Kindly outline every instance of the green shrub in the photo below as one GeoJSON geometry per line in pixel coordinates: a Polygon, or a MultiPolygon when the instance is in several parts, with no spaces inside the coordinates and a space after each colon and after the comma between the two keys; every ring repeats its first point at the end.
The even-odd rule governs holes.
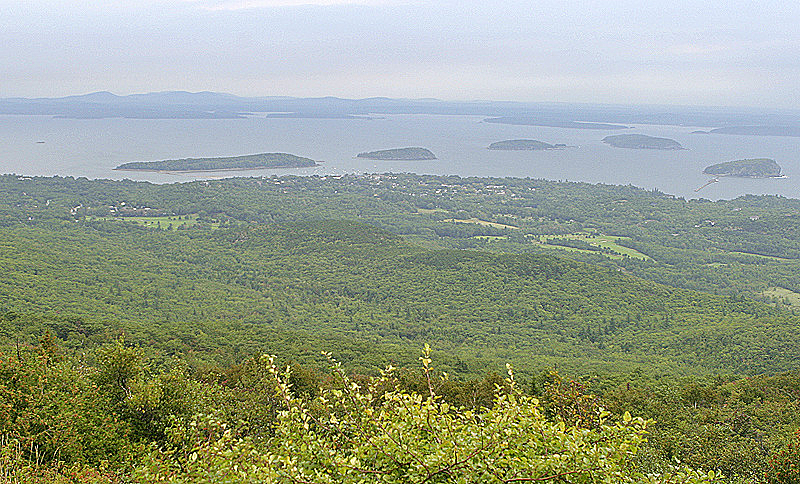
{"type": "Polygon", "coordinates": [[[479,411],[452,407],[435,393],[428,348],[422,358],[428,388],[424,395],[400,390],[390,368],[362,386],[349,378],[336,363],[334,369],[339,385],[321,391],[311,402],[294,396],[289,381],[291,372],[277,369],[273,357],[262,358],[275,380],[275,391],[283,405],[278,414],[273,437],[261,443],[248,438],[212,414],[198,416],[190,425],[174,427],[172,449],[154,449],[146,464],[138,470],[137,479],[146,482],[184,482],[195,481],[293,483],[502,483],[527,482],[614,483],[694,483],[715,481],[716,476],[675,469],[667,475],[644,475],[631,468],[631,460],[645,440],[647,421],[625,414],[620,422],[608,422],[608,413],[600,409],[594,428],[546,419],[536,398],[519,393],[510,368],[506,387],[498,385],[493,407],[479,411]]]}

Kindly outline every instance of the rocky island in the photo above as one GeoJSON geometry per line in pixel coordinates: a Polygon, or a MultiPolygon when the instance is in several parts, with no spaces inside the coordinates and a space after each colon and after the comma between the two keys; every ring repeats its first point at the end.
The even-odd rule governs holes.
{"type": "Polygon", "coordinates": [[[524,139],[517,139],[515,140],[508,140],[496,142],[489,145],[488,149],[493,150],[547,150],[562,149],[567,146],[564,144],[551,144],[536,140],[524,139]]]}
{"type": "Polygon", "coordinates": [[[436,156],[429,150],[421,147],[408,147],[406,148],[399,148],[360,153],[356,156],[359,158],[363,158],[376,160],[418,161],[423,160],[435,160],[436,156]]]}
{"type": "Polygon", "coordinates": [[[618,148],[639,149],[680,150],[684,148],[676,141],[671,139],[665,138],[652,137],[647,135],[637,134],[625,134],[623,135],[614,135],[605,137],[602,141],[605,143],[618,148]]]}
{"type": "Polygon", "coordinates": [[[770,178],[781,177],[781,167],[775,160],[763,158],[757,159],[748,159],[738,160],[720,163],[708,166],[704,169],[703,173],[718,176],[744,177],[751,178],[770,178]]]}
{"type": "Polygon", "coordinates": [[[257,154],[229,157],[199,158],[191,158],[144,162],[130,162],[117,166],[115,170],[173,172],[220,171],[231,171],[272,168],[291,168],[312,167],[318,165],[314,160],[307,158],[285,153],[263,153],[257,154]]]}

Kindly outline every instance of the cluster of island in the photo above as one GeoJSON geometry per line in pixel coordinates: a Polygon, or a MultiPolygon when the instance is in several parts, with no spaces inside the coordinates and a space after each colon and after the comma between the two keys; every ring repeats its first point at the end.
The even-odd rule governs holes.
{"type": "MultiPolygon", "coordinates": [[[[641,149],[680,150],[685,149],[676,141],[671,139],[654,137],[640,134],[621,134],[604,137],[602,141],[611,146],[619,148],[641,149]]],[[[526,139],[515,139],[496,142],[489,145],[489,149],[494,150],[549,150],[564,149],[568,145],[561,143],[551,144],[536,140],[526,139]]]]}
{"type": "MultiPolygon", "coordinates": [[[[225,157],[188,158],[143,162],[130,162],[117,166],[114,170],[139,171],[151,171],[165,173],[175,173],[231,171],[282,168],[304,168],[318,166],[319,162],[308,158],[286,153],[261,153],[248,155],[225,157]]],[[[377,160],[417,161],[422,160],[435,160],[436,156],[428,149],[417,147],[408,147],[360,153],[356,157],[377,160]]]]}
{"type": "MultiPolygon", "coordinates": [[[[247,170],[281,168],[302,168],[318,166],[318,161],[286,153],[262,153],[258,154],[228,157],[191,158],[143,162],[130,162],[117,166],[114,170],[153,171],[165,173],[175,173],[247,170]]],[[[705,168],[703,173],[717,177],[722,176],[756,178],[773,178],[782,177],[781,168],[775,160],[765,158],[737,160],[714,164],[705,168]]],[[[685,149],[676,140],[655,137],[639,134],[623,134],[604,137],[601,142],[617,148],[638,149],[679,150],[685,149]]],[[[405,147],[358,153],[357,158],[386,161],[418,161],[437,160],[436,155],[428,149],[420,147],[405,147]]],[[[567,144],[559,143],[552,144],[532,139],[512,139],[491,143],[487,148],[491,150],[521,151],[558,150],[567,148],[567,144]]]]}

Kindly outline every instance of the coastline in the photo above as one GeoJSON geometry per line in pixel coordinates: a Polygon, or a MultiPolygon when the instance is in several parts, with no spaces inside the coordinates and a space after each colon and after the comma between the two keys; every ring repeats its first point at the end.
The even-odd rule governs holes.
{"type": "Polygon", "coordinates": [[[768,176],[759,176],[751,175],[753,176],[744,175],[722,174],[717,174],[701,172],[706,175],[718,177],[737,178],[760,179],[786,179],[790,178],[786,175],[768,176]]]}
{"type": "Polygon", "coordinates": [[[431,161],[439,159],[437,158],[379,158],[365,157],[357,156],[352,159],[363,159],[377,161],[431,161]]]}
{"type": "Polygon", "coordinates": [[[116,167],[112,169],[115,171],[150,172],[164,174],[179,174],[202,173],[225,172],[248,171],[254,170],[273,169],[311,168],[321,165],[318,162],[313,165],[303,166],[264,166],[241,168],[204,169],[180,170],[141,169],[131,168],[124,168],[116,167]]]}

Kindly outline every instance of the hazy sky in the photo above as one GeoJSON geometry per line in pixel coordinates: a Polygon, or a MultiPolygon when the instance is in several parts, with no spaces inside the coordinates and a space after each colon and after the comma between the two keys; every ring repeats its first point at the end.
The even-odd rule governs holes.
{"type": "Polygon", "coordinates": [[[105,90],[120,94],[166,90],[220,91],[243,95],[334,96],[356,98],[375,96],[469,100],[473,99],[620,103],[739,105],[800,108],[800,3],[788,0],[655,0],[540,0],[516,1],[466,0],[437,2],[390,0],[105,0],[73,2],[68,0],[0,1],[0,97],[59,96],[105,90]]]}

